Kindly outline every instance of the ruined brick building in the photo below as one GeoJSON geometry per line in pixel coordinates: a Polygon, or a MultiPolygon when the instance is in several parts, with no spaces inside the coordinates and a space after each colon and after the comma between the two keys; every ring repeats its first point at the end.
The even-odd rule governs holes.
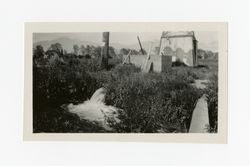
{"type": "Polygon", "coordinates": [[[149,50],[147,55],[128,55],[124,60],[125,63],[130,63],[134,64],[139,67],[141,67],[143,71],[147,72],[151,70],[157,72],[164,72],[174,64],[178,62],[180,64],[193,67],[197,65],[197,55],[198,43],[195,37],[195,35],[193,31],[180,31],[176,32],[168,31],[164,31],[161,36],[159,45],[154,48],[149,50]]]}
{"type": "Polygon", "coordinates": [[[196,41],[195,35],[193,31],[183,31],[175,32],[165,31],[167,32],[163,32],[161,37],[160,44],[160,55],[165,55],[172,56],[172,62],[180,61],[181,62],[188,66],[196,66],[197,64],[197,39],[196,41]]]}

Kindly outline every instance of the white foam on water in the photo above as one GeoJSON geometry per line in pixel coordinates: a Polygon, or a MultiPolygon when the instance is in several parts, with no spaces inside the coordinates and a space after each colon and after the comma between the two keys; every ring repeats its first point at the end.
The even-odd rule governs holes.
{"type": "Polygon", "coordinates": [[[82,119],[88,120],[94,122],[96,122],[102,125],[102,127],[107,128],[109,128],[107,122],[107,118],[111,118],[115,120],[118,124],[120,121],[118,118],[118,111],[119,109],[115,107],[106,105],[104,102],[106,93],[106,90],[103,88],[101,88],[95,91],[95,92],[90,99],[91,100],[87,100],[82,103],[77,105],[69,104],[67,107],[69,112],[76,114],[82,119]]]}

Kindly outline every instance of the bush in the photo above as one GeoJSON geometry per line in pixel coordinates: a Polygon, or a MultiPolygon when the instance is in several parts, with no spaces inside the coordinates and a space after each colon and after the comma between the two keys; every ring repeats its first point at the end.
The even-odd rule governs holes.
{"type": "MultiPolygon", "coordinates": [[[[84,130],[83,125],[89,123],[80,121],[77,117],[60,109],[60,105],[67,103],[77,103],[82,102],[88,99],[95,91],[99,87],[97,82],[81,67],[78,61],[73,60],[68,63],[64,63],[56,59],[53,63],[49,63],[43,66],[33,66],[33,123],[33,128],[34,132],[75,132],[84,130]],[[66,121],[70,122],[68,126],[63,123],[66,121]]],[[[88,125],[93,128],[93,124],[88,125]]]]}
{"type": "Polygon", "coordinates": [[[112,73],[119,77],[119,76],[121,77],[130,75],[132,73],[137,73],[141,72],[141,69],[140,68],[130,64],[126,64],[122,65],[120,64],[118,65],[110,71],[112,72],[112,73]]]}
{"type": "Polygon", "coordinates": [[[100,127],[96,124],[95,123],[84,120],[80,120],[80,118],[76,115],[66,111],[63,109],[59,107],[50,107],[48,106],[39,112],[35,112],[33,119],[33,132],[36,133],[46,132],[47,133],[78,133],[83,132],[87,133],[100,132],[107,132],[101,127],[100,127]]]}
{"type": "Polygon", "coordinates": [[[83,63],[76,59],[69,59],[66,63],[57,60],[53,63],[49,63],[43,66],[33,66],[33,114],[34,122],[33,124],[34,132],[107,132],[92,122],[81,120],[76,115],[69,113],[61,108],[61,104],[74,103],[79,103],[90,98],[97,88],[103,87],[107,89],[106,101],[107,105],[111,105],[124,110],[119,115],[121,122],[118,124],[111,121],[112,125],[116,132],[141,132],[145,133],[162,132],[187,132],[189,127],[193,109],[194,109],[196,102],[201,95],[200,91],[189,84],[198,77],[191,69],[182,67],[174,68],[165,73],[142,73],[140,68],[130,65],[118,65],[110,70],[106,71],[98,69],[98,72],[89,68],[89,64],[94,66],[95,62],[91,63],[83,63]]]}
{"type": "Polygon", "coordinates": [[[181,79],[187,83],[193,83],[194,81],[195,80],[199,78],[199,76],[197,72],[196,72],[194,68],[190,67],[174,67],[166,73],[169,75],[174,77],[172,78],[175,79],[181,79]]]}
{"type": "Polygon", "coordinates": [[[209,115],[210,131],[211,132],[217,132],[218,128],[218,75],[216,74],[214,74],[211,78],[206,90],[208,106],[209,115]]]}
{"type": "Polygon", "coordinates": [[[102,73],[103,72],[94,74],[95,79],[103,85],[107,90],[106,103],[122,109],[125,111],[120,114],[121,123],[113,125],[117,132],[145,132],[149,133],[156,132],[160,130],[164,130],[164,132],[187,132],[191,118],[192,112],[195,106],[197,99],[201,96],[200,91],[190,86],[186,75],[178,75],[178,72],[170,72],[165,74],[157,73],[149,73],[145,74],[139,72],[139,69],[133,66],[119,66],[110,72],[102,73]]]}
{"type": "Polygon", "coordinates": [[[60,105],[69,102],[79,102],[88,99],[97,88],[98,84],[89,74],[85,72],[84,68],[80,67],[77,62],[73,63],[66,64],[59,61],[57,61],[52,64],[48,64],[47,66],[37,67],[33,67],[33,89],[34,99],[36,102],[36,97],[44,97],[43,101],[46,100],[51,105],[60,105]]]}
{"type": "Polygon", "coordinates": [[[201,65],[207,66],[206,67],[205,69],[204,67],[201,75],[205,76],[209,81],[205,90],[205,94],[207,95],[207,99],[209,115],[209,120],[210,126],[209,128],[210,132],[217,132],[218,128],[218,58],[214,56],[213,56],[208,59],[204,60],[199,60],[201,65]]]}
{"type": "Polygon", "coordinates": [[[97,72],[101,70],[100,61],[99,63],[100,59],[98,58],[94,58],[86,59],[86,58],[82,60],[81,63],[81,67],[82,67],[86,70],[84,71],[93,72],[97,72]]]}

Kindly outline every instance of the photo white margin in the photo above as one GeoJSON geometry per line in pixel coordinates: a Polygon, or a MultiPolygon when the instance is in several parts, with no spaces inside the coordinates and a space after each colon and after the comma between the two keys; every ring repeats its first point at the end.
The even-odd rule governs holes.
{"type": "Polygon", "coordinates": [[[93,22],[41,22],[27,22],[25,25],[25,59],[24,108],[23,131],[23,140],[26,141],[118,141],[141,142],[166,142],[199,143],[227,143],[228,124],[227,119],[228,121],[228,102],[228,71],[228,24],[225,22],[99,22],[101,23],[93,22]],[[150,134],[134,133],[33,133],[32,98],[32,48],[33,44],[32,33],[53,32],[99,32],[107,31],[114,32],[133,32],[137,31],[144,32],[152,32],[167,31],[165,30],[184,31],[190,30],[195,31],[218,31],[219,57],[219,68],[218,74],[219,84],[218,107],[218,133],[203,133],[199,134],[189,133],[154,133],[150,134]]]}

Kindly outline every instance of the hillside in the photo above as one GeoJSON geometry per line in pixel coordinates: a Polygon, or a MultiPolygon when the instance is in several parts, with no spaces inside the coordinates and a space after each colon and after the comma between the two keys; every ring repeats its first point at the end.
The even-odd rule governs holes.
{"type": "MultiPolygon", "coordinates": [[[[36,42],[33,45],[34,47],[38,45],[42,45],[45,51],[46,50],[47,50],[51,44],[58,43],[62,44],[62,47],[68,52],[72,52],[73,50],[73,45],[76,44],[80,46],[82,45],[87,46],[85,45],[101,46],[102,44],[101,42],[97,42],[87,41],[77,39],[73,39],[65,37],[61,37],[53,40],[42,41],[36,42]]],[[[116,50],[117,51],[118,51],[123,48],[126,48],[138,50],[140,49],[138,42],[135,39],[135,42],[129,45],[120,43],[110,43],[110,46],[114,47],[116,50]]],[[[204,43],[200,42],[202,43],[198,43],[198,48],[205,50],[209,50],[214,52],[218,52],[218,42],[204,43]]],[[[142,47],[147,51],[149,50],[150,44],[153,42],[151,41],[141,41],[142,47]]],[[[156,46],[159,44],[159,41],[155,41],[154,40],[153,45],[156,46]]]]}
{"type": "Polygon", "coordinates": [[[73,50],[73,45],[77,44],[77,45],[81,46],[82,45],[86,46],[87,45],[92,45],[97,46],[102,44],[100,43],[93,42],[89,41],[85,41],[76,39],[66,38],[68,37],[61,37],[63,38],[59,38],[52,40],[35,42],[33,45],[33,47],[37,46],[38,45],[42,45],[45,51],[46,50],[51,46],[49,45],[56,43],[60,43],[64,49],[68,52],[72,52],[73,50]]]}

